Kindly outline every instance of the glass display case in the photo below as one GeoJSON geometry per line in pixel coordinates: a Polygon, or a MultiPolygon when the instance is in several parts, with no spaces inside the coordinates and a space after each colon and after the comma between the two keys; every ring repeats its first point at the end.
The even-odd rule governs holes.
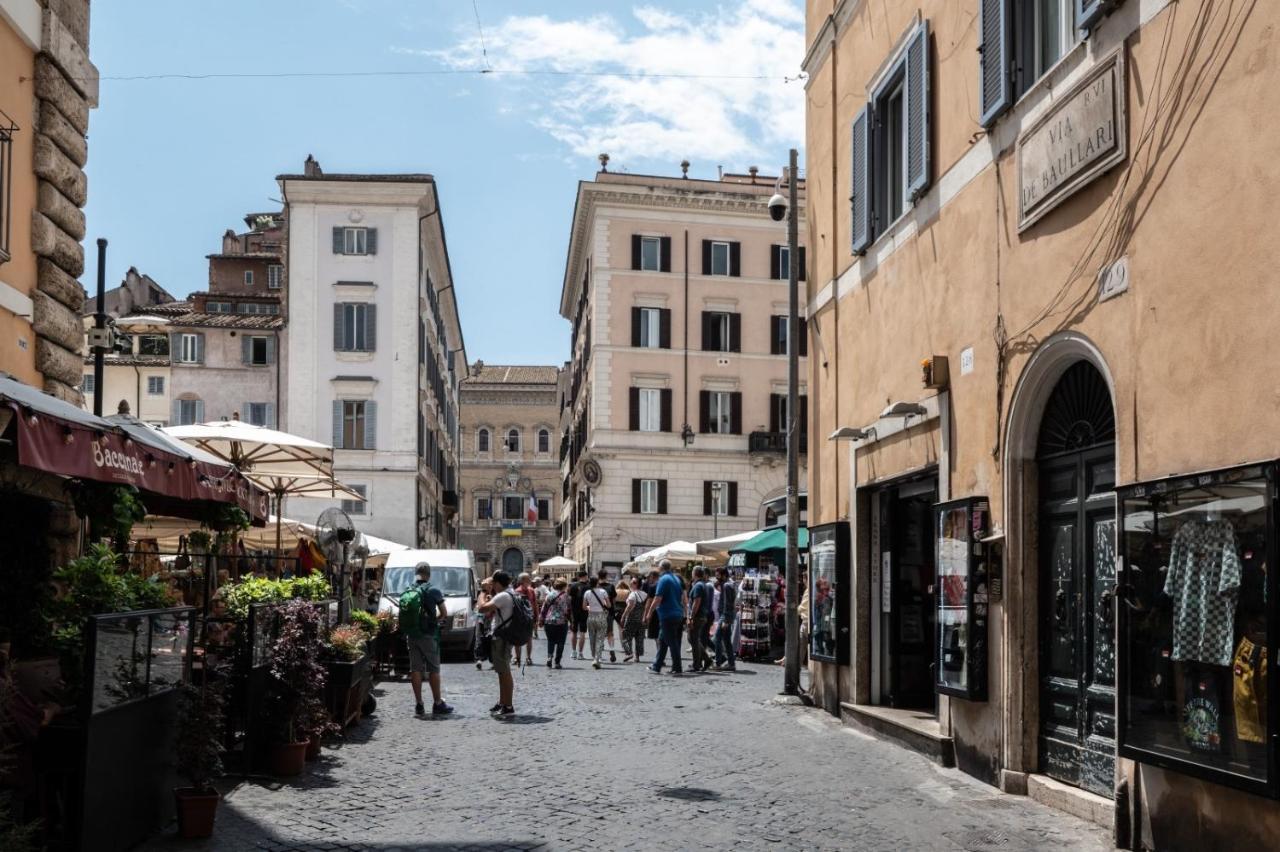
{"type": "Polygon", "coordinates": [[[848,607],[840,605],[847,590],[850,569],[849,548],[849,527],[847,521],[814,526],[809,529],[808,582],[810,657],[815,660],[843,664],[849,663],[849,636],[850,632],[848,607]]]}
{"type": "Polygon", "coordinates": [[[1277,578],[1267,568],[1275,559],[1276,464],[1271,462],[1117,488],[1122,536],[1116,603],[1119,640],[1118,750],[1122,756],[1265,795],[1280,797],[1277,773],[1277,685],[1267,670],[1275,665],[1277,578]]]}
{"type": "Polygon", "coordinates": [[[935,686],[938,693],[977,701],[987,700],[987,641],[989,611],[988,564],[989,546],[983,543],[989,532],[990,511],[988,499],[975,497],[941,503],[935,506],[937,538],[936,558],[937,584],[936,592],[937,610],[936,628],[937,656],[935,686]]]}

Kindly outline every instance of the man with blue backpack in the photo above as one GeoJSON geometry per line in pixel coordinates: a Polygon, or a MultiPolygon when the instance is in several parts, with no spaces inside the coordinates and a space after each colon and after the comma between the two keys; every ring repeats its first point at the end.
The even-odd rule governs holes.
{"type": "Polygon", "coordinates": [[[425,561],[416,566],[416,583],[402,593],[399,599],[398,625],[407,642],[410,661],[410,677],[416,703],[415,712],[417,716],[426,716],[422,696],[422,679],[425,672],[433,697],[432,716],[444,716],[453,712],[453,708],[444,702],[441,691],[440,668],[440,624],[448,619],[447,607],[442,592],[430,586],[431,567],[425,561]]]}

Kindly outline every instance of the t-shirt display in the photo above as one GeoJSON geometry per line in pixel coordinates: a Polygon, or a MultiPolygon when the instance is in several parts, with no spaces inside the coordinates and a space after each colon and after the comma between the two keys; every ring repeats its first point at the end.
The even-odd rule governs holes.
{"type": "Polygon", "coordinates": [[[1172,600],[1174,625],[1172,659],[1201,662],[1216,665],[1229,665],[1234,647],[1233,629],[1242,571],[1233,527],[1228,520],[1203,521],[1191,520],[1181,525],[1174,537],[1163,593],[1172,600]]]}

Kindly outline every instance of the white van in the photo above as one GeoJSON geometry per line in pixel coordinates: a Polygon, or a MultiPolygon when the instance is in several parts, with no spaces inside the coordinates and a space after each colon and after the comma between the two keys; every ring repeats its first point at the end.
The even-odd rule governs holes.
{"type": "Polygon", "coordinates": [[[382,592],[378,607],[379,614],[389,612],[398,617],[398,601],[400,594],[414,584],[416,567],[420,563],[424,562],[431,566],[430,586],[443,592],[449,617],[447,622],[441,625],[441,649],[464,650],[471,648],[476,620],[475,609],[479,586],[474,570],[474,552],[467,550],[406,550],[389,554],[383,573],[382,592]]]}

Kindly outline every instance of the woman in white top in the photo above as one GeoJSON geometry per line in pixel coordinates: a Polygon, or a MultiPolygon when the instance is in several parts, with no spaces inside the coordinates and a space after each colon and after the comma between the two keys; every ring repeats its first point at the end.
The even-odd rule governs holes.
{"type": "Polygon", "coordinates": [[[601,588],[597,577],[591,577],[588,582],[588,587],[583,594],[583,609],[588,613],[587,630],[593,661],[593,668],[601,669],[601,659],[605,646],[605,637],[607,632],[608,640],[612,644],[613,633],[610,606],[610,599],[607,590],[601,588]]]}
{"type": "Polygon", "coordinates": [[[631,589],[627,597],[626,605],[620,620],[622,627],[622,643],[625,654],[624,663],[640,660],[644,653],[645,624],[644,616],[648,595],[643,589],[643,584],[639,578],[632,578],[631,589]]]}

